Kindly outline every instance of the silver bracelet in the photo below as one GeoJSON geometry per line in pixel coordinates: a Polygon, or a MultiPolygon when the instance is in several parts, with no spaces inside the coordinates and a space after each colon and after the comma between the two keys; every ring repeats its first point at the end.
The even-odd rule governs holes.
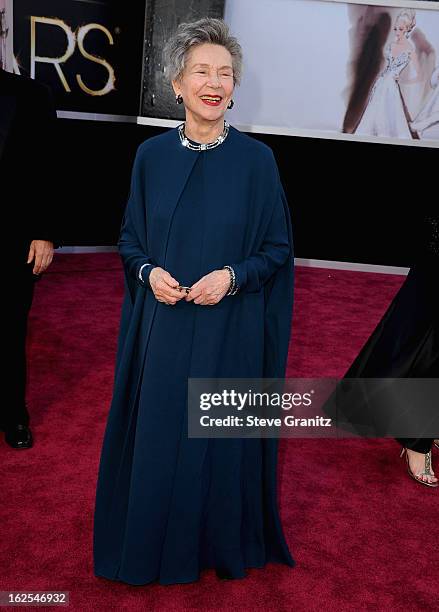
{"type": "Polygon", "coordinates": [[[144,283],[142,276],[142,272],[143,268],[149,265],[152,265],[149,263],[144,263],[140,268],[138,274],[138,276],[141,282],[144,283]]]}
{"type": "Polygon", "coordinates": [[[230,286],[228,292],[226,293],[226,297],[227,296],[236,294],[239,288],[236,283],[236,278],[235,273],[232,267],[228,265],[224,266],[223,265],[223,269],[227,269],[229,271],[230,277],[230,286]]]}

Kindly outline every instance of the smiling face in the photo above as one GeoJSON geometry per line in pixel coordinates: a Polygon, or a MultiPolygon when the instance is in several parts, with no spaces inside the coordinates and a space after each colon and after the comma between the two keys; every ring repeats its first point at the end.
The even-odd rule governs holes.
{"type": "Polygon", "coordinates": [[[180,80],[171,82],[176,95],[181,94],[187,112],[205,120],[216,121],[223,116],[232,97],[234,86],[232,59],[230,52],[223,46],[207,43],[192,47],[187,56],[183,73],[180,80]]]}

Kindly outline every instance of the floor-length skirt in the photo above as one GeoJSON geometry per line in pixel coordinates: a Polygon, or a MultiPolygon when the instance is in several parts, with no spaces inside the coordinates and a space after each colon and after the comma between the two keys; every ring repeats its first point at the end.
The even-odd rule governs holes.
{"type": "MultiPolygon", "coordinates": [[[[418,264],[411,269],[406,279],[373,332],[364,345],[325,406],[324,411],[337,421],[340,428],[356,433],[373,437],[392,436],[391,430],[409,432],[411,427],[416,431],[422,430],[424,421],[426,428],[438,420],[431,421],[432,413],[439,404],[435,380],[439,375],[439,317],[436,266],[418,264]],[[427,381],[415,381],[401,382],[401,378],[431,379],[431,384],[427,381]]],[[[394,435],[399,439],[409,435],[394,435]]]]}
{"type": "Polygon", "coordinates": [[[367,135],[381,137],[387,137],[412,139],[413,137],[409,127],[409,117],[398,85],[390,73],[379,77],[374,86],[367,105],[355,132],[360,135],[367,135]]]}

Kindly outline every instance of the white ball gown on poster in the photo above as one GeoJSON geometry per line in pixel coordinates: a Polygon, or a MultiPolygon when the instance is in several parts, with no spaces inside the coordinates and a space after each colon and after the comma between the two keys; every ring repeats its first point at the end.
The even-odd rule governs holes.
{"type": "Polygon", "coordinates": [[[411,51],[405,51],[393,58],[390,43],[385,50],[386,66],[376,80],[371,93],[365,110],[355,133],[363,135],[413,139],[397,79],[401,73],[409,64],[411,60],[411,51]]]}
{"type": "Polygon", "coordinates": [[[431,85],[433,90],[426,103],[411,125],[413,130],[415,130],[419,133],[421,133],[439,122],[439,67],[437,67],[431,78],[431,85]]]}

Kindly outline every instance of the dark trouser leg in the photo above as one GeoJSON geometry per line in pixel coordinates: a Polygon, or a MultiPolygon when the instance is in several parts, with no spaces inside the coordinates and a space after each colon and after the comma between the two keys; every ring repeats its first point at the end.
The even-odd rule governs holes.
{"type": "Polygon", "coordinates": [[[401,439],[397,438],[397,440],[401,445],[406,447],[414,451],[425,454],[431,450],[433,442],[433,439],[423,438],[416,438],[418,439],[413,438],[401,439]]]}
{"type": "Polygon", "coordinates": [[[15,264],[8,275],[7,286],[10,291],[6,306],[5,327],[5,348],[4,353],[6,357],[3,368],[4,374],[4,394],[1,404],[0,421],[1,425],[29,424],[29,415],[25,403],[26,381],[26,340],[28,315],[31,307],[34,289],[34,277],[32,273],[33,265],[21,264],[15,264]]]}

